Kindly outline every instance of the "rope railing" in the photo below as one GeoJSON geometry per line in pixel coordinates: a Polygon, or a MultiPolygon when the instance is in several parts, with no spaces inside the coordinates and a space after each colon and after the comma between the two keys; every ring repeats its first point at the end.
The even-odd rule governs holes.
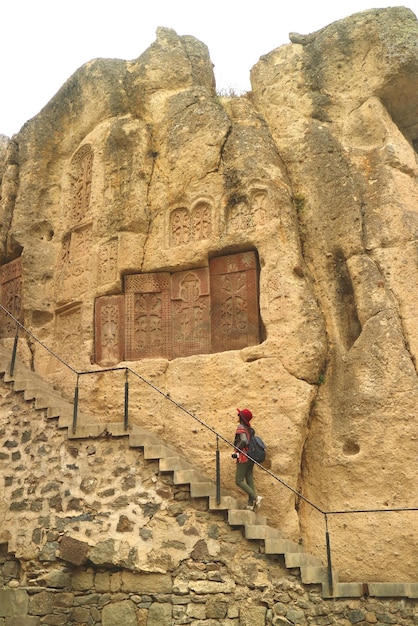
{"type": "MultiPolygon", "coordinates": [[[[219,442],[221,441],[235,450],[239,449],[235,445],[210,425],[190,411],[180,403],[143,376],[128,366],[118,366],[91,370],[79,371],[67,362],[38,338],[7,310],[4,306],[0,304],[0,311],[11,318],[16,325],[16,331],[12,351],[9,373],[12,377],[15,366],[18,343],[19,330],[21,330],[76,376],[76,382],[74,392],[72,432],[76,433],[77,428],[79,404],[80,378],[84,376],[102,374],[106,372],[125,371],[124,394],[124,428],[127,432],[129,426],[129,375],[135,377],[210,432],[216,437],[216,449],[215,453],[216,469],[216,500],[220,505],[221,497],[220,458],[219,442]]],[[[328,583],[331,593],[333,593],[333,580],[332,557],[329,526],[329,516],[376,513],[417,512],[418,507],[378,508],[372,508],[341,510],[325,510],[260,463],[241,450],[239,450],[268,476],[280,484],[323,516],[325,527],[325,546],[327,562],[328,583]]]]}

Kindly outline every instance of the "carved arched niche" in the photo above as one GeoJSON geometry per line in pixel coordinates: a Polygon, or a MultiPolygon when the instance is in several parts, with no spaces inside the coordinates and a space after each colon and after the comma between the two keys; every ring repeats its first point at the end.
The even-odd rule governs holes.
{"type": "Polygon", "coordinates": [[[106,365],[124,360],[136,360],[161,357],[169,359],[193,355],[240,349],[261,342],[258,287],[259,271],[257,255],[254,250],[240,253],[212,258],[207,266],[179,272],[157,272],[124,276],[124,294],[97,298],[95,305],[95,338],[96,362],[106,365]]]}
{"type": "Polygon", "coordinates": [[[273,209],[273,200],[271,191],[264,186],[259,185],[255,185],[250,187],[248,191],[240,193],[235,192],[229,195],[226,202],[226,222],[228,232],[238,232],[256,228],[268,224],[276,215],[273,209]]]}
{"type": "Polygon", "coordinates": [[[91,261],[91,252],[93,245],[93,224],[91,223],[85,223],[67,233],[63,239],[61,246],[61,256],[59,260],[58,272],[59,278],[56,284],[56,299],[58,303],[69,302],[79,299],[85,292],[92,288],[93,280],[93,267],[91,261]]]}
{"type": "Polygon", "coordinates": [[[172,247],[201,240],[209,239],[212,233],[213,211],[212,204],[206,199],[199,199],[192,204],[190,208],[183,206],[174,208],[170,213],[169,222],[169,245],[172,247]]]}
{"type": "Polygon", "coordinates": [[[70,187],[69,210],[69,215],[72,225],[80,224],[85,220],[89,213],[93,170],[93,153],[91,145],[85,144],[79,148],[71,159],[70,170],[70,187]]]}

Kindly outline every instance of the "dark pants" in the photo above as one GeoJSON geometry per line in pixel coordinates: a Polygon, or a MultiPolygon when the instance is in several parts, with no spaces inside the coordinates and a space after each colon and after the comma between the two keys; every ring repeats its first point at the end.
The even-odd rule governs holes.
{"type": "Polygon", "coordinates": [[[242,490],[248,494],[248,504],[252,505],[256,499],[256,495],[254,479],[253,474],[254,463],[249,460],[243,463],[236,463],[236,476],[235,481],[237,486],[241,488],[242,490]]]}

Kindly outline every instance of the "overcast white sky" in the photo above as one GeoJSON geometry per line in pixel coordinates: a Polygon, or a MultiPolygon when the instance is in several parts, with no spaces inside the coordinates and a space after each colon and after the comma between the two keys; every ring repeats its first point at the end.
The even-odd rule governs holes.
{"type": "Polygon", "coordinates": [[[378,0],[257,0],[248,2],[237,0],[101,0],[4,0],[0,10],[0,133],[10,136],[15,133],[48,102],[70,76],[84,63],[97,57],[136,59],[154,41],[157,26],[173,28],[179,35],[192,35],[207,44],[214,67],[218,90],[233,88],[239,92],[250,89],[249,72],[259,57],[284,44],[289,43],[288,33],[293,31],[307,34],[354,13],[368,9],[395,6],[407,6],[418,16],[418,0],[403,2],[383,2],[378,0]]]}

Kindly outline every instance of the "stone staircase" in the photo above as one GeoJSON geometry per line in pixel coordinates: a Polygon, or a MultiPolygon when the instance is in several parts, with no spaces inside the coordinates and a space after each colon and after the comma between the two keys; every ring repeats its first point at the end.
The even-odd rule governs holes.
{"type": "Polygon", "coordinates": [[[155,435],[135,425],[125,431],[123,422],[111,423],[88,422],[89,417],[79,412],[76,433],[72,429],[73,413],[73,404],[67,400],[47,382],[38,375],[21,364],[16,364],[13,375],[9,373],[11,353],[0,346],[0,375],[3,375],[3,382],[11,385],[14,392],[21,392],[25,400],[33,402],[35,410],[45,410],[48,418],[58,418],[58,428],[67,429],[68,439],[93,438],[103,436],[115,437],[128,436],[130,447],[142,448],[145,460],[157,460],[159,464],[159,471],[172,473],[174,485],[189,485],[191,498],[208,498],[209,510],[227,512],[227,519],[230,526],[242,528],[245,539],[264,542],[264,550],[266,554],[283,556],[285,567],[294,573],[298,572],[303,584],[321,584],[323,598],[359,598],[365,595],[384,598],[393,597],[418,598],[418,583],[386,583],[340,582],[336,571],[332,572],[332,589],[329,583],[328,569],[318,557],[306,553],[300,544],[290,541],[283,537],[280,531],[269,526],[265,517],[255,512],[244,510],[236,498],[223,493],[218,504],[216,494],[216,484],[164,443],[155,435]]]}

